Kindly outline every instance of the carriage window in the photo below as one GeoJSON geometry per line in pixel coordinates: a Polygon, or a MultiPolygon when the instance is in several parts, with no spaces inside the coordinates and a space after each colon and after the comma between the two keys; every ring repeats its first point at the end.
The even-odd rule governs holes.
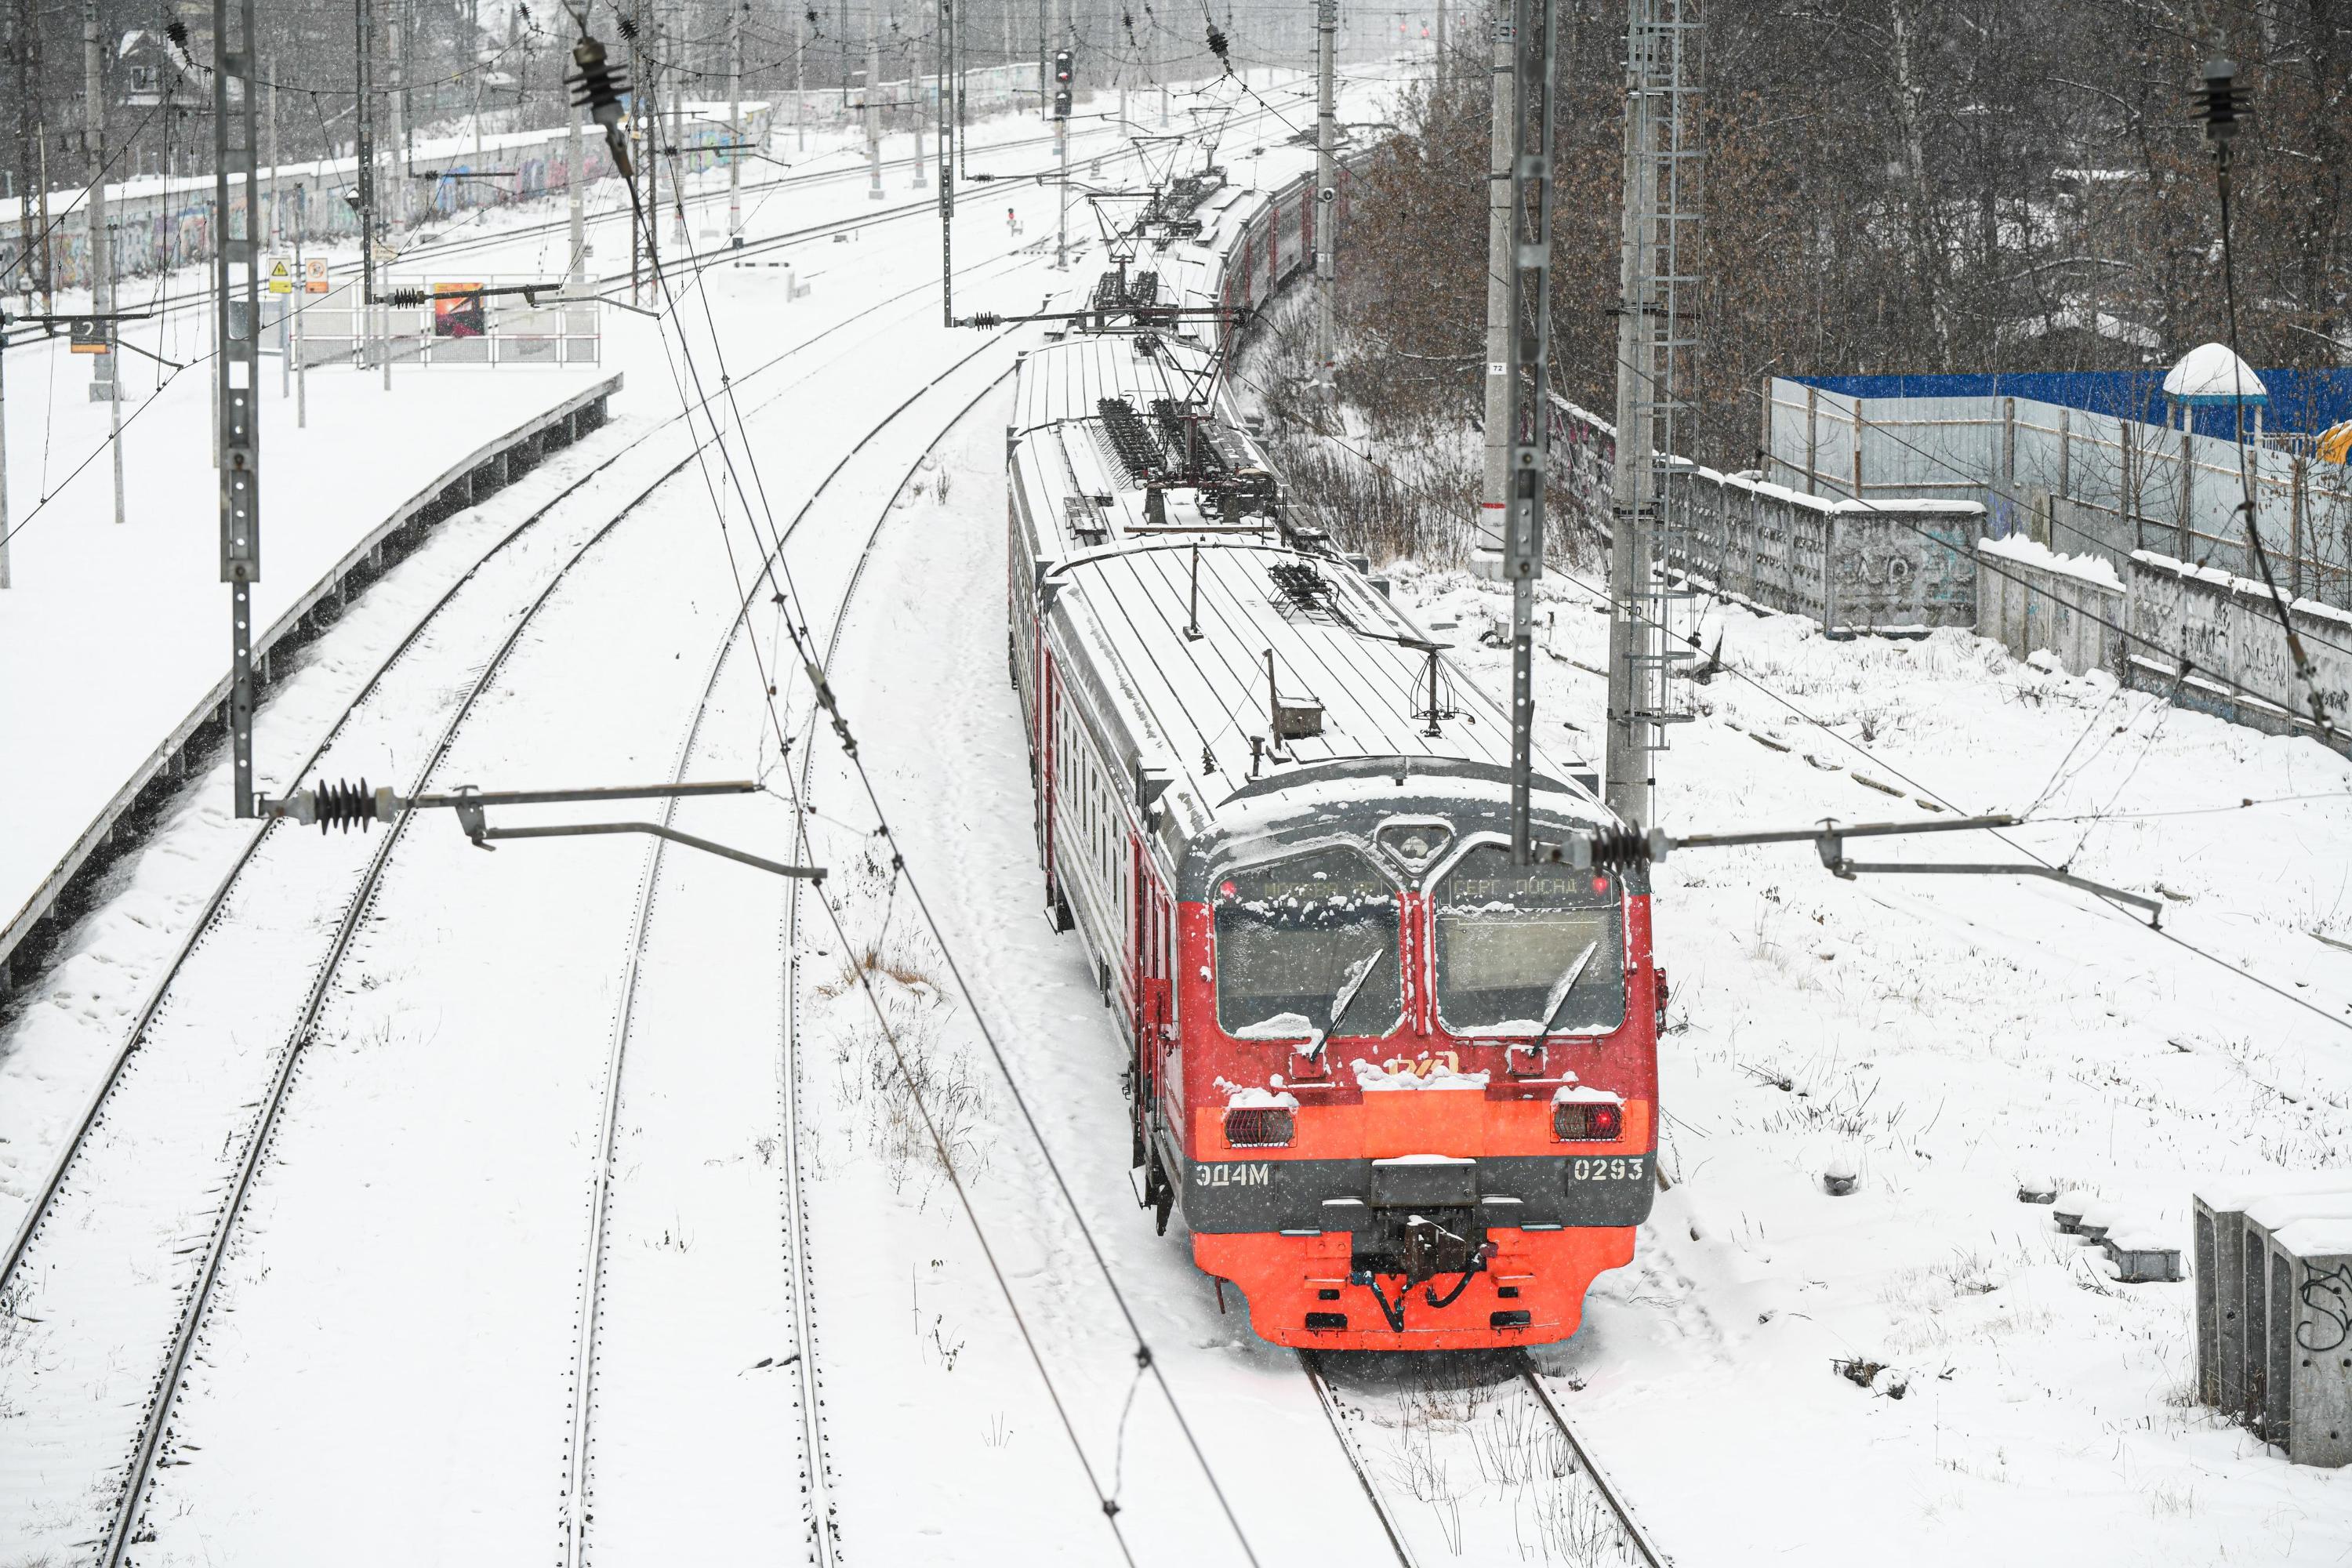
{"type": "Polygon", "coordinates": [[[1214,904],[1219,1021],[1225,1032],[1243,1037],[1302,1040],[1315,1035],[1380,1036],[1393,1028],[1402,1009],[1399,948],[1400,910],[1397,889],[1364,856],[1351,849],[1329,849],[1280,862],[1226,872],[1214,885],[1214,904]]]}
{"type": "Polygon", "coordinates": [[[1558,867],[1514,868],[1506,847],[1483,844],[1469,850],[1443,880],[1435,904],[1436,994],[1441,1018],[1450,1030],[1507,1036],[1604,1032],[1621,1026],[1624,1018],[1623,947],[1621,895],[1613,876],[1558,867]]]}

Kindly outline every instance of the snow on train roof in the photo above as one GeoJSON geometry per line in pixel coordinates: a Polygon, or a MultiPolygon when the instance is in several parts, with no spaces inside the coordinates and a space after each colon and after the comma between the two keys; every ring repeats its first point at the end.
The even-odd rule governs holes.
{"type": "MultiPolygon", "coordinates": [[[[1139,355],[1131,334],[1080,334],[1034,352],[1024,361],[1012,458],[1048,562],[1043,574],[1072,630],[1094,651],[1128,731],[1144,750],[1165,749],[1145,764],[1168,766],[1206,819],[1254,778],[1344,758],[1394,757],[1507,767],[1511,732],[1501,705],[1439,655],[1436,734],[1428,718],[1429,637],[1347,562],[1291,548],[1262,517],[1229,522],[1203,513],[1192,489],[1162,490],[1163,522],[1147,517],[1144,496],[1109,448],[1097,407],[1101,397],[1121,396],[1139,407],[1184,387],[1171,360],[1196,365],[1203,356],[1176,345],[1139,355]],[[1275,689],[1285,704],[1320,707],[1320,731],[1273,749],[1275,689]],[[1197,559],[1198,638],[1186,636],[1194,603],[1197,559]]],[[[1538,769],[1565,782],[1581,769],[1539,753],[1538,769]]]]}

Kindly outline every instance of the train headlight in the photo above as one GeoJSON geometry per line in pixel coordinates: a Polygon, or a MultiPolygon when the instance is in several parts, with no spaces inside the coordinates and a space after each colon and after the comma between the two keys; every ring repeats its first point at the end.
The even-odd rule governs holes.
{"type": "Polygon", "coordinates": [[[1553,1133],[1556,1141],[1567,1142],[1615,1142],[1622,1136],[1622,1107],[1612,1103],[1571,1101],[1555,1104],[1553,1110],[1553,1133]]]}
{"type": "Polygon", "coordinates": [[[1292,1142],[1295,1130],[1294,1113],[1288,1109],[1275,1107],[1235,1107],[1225,1112],[1224,1129],[1227,1143],[1235,1148],[1286,1147],[1292,1142]]]}

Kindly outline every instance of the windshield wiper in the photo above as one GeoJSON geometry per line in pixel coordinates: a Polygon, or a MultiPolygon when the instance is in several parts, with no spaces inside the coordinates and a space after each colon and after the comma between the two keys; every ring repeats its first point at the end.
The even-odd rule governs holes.
{"type": "Polygon", "coordinates": [[[1315,1031],[1306,1048],[1307,1055],[1319,1055],[1326,1043],[1359,996],[1370,976],[1384,955],[1384,950],[1377,949],[1350,968],[1330,1004],[1327,1026],[1315,1031]]]}
{"type": "Polygon", "coordinates": [[[1538,1034],[1542,1037],[1550,1034],[1573,989],[1597,952],[1598,944],[1596,941],[1588,945],[1567,970],[1555,983],[1548,996],[1547,1006],[1538,1034]]]}

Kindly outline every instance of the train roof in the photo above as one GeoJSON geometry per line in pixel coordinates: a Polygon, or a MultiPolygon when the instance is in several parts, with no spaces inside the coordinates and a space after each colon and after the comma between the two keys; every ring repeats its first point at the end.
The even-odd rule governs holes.
{"type": "MultiPolygon", "coordinates": [[[[1287,542],[1271,517],[1222,518],[1192,489],[1161,487],[1157,506],[1121,458],[1099,406],[1108,398],[1146,409],[1154,399],[1181,397],[1204,353],[1164,339],[1158,349],[1139,353],[1133,333],[1077,333],[1034,351],[1023,361],[1010,461],[1038,540],[1037,586],[1049,609],[1090,654],[1089,700],[1133,745],[1135,766],[1164,770],[1187,837],[1262,815],[1283,776],[1325,775],[1335,763],[1377,759],[1371,772],[1456,776],[1482,795],[1508,773],[1511,734],[1505,709],[1444,656],[1444,645],[1406,616],[1364,573],[1344,559],[1287,542]]],[[[1575,820],[1607,821],[1576,763],[1538,752],[1549,811],[1575,820]]],[[[1263,460],[1243,435],[1227,426],[1216,434],[1243,462],[1263,460]]]]}

